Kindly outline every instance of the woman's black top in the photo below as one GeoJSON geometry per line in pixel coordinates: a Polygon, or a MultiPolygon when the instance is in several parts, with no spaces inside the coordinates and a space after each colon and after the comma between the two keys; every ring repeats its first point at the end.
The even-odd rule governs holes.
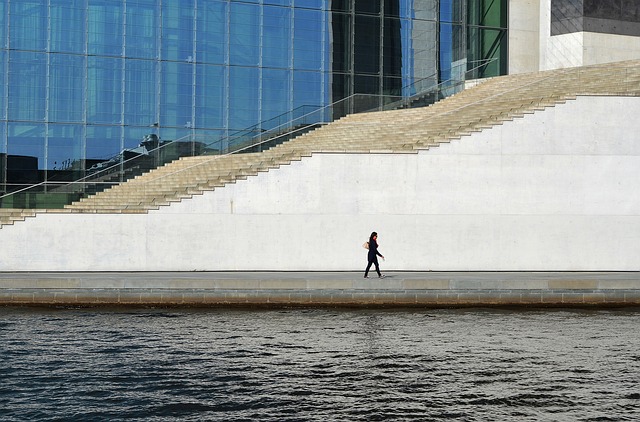
{"type": "Polygon", "coordinates": [[[369,244],[368,260],[374,260],[376,257],[376,255],[382,257],[382,255],[377,251],[378,246],[377,241],[374,239],[370,239],[369,244]]]}

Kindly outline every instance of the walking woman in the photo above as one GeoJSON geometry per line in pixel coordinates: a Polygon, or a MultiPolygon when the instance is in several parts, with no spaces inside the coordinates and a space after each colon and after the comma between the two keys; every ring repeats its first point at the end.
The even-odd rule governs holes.
{"type": "Polygon", "coordinates": [[[369,239],[368,246],[368,263],[365,271],[364,278],[369,278],[368,274],[372,264],[375,264],[375,269],[380,279],[386,277],[381,274],[377,257],[379,256],[384,259],[384,256],[378,252],[377,236],[377,232],[372,232],[369,239]]]}

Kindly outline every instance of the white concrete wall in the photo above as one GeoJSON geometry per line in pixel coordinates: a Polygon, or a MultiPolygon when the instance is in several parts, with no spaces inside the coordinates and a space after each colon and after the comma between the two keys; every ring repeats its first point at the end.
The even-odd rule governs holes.
{"type": "Polygon", "coordinates": [[[640,37],[585,32],[583,35],[584,42],[583,59],[583,64],[587,65],[629,60],[634,60],[640,58],[640,37]]]}
{"type": "Polygon", "coordinates": [[[618,35],[587,32],[579,32],[550,36],[551,16],[551,0],[509,0],[509,73],[512,74],[581,66],[637,59],[640,55],[640,37],[618,35]]]}
{"type": "Polygon", "coordinates": [[[1,271],[91,270],[95,271],[218,270],[363,270],[367,253],[361,246],[372,230],[379,232],[380,251],[388,258],[381,266],[385,270],[640,270],[640,144],[636,136],[640,131],[640,98],[580,97],[578,99],[419,154],[321,154],[145,215],[46,214],[0,229],[1,271]]]}
{"type": "Polygon", "coordinates": [[[584,60],[584,32],[575,32],[566,34],[558,35],[551,37],[547,36],[541,52],[540,70],[548,70],[581,66],[585,65],[584,60]]]}
{"type": "Polygon", "coordinates": [[[584,60],[583,58],[584,32],[578,32],[552,36],[550,35],[551,29],[551,0],[539,0],[539,14],[540,18],[539,39],[539,70],[546,70],[582,66],[584,60]]]}
{"type": "Polygon", "coordinates": [[[627,60],[634,60],[640,57],[640,37],[584,32],[575,32],[546,38],[541,51],[541,70],[545,70],[608,63],[627,60]]]}
{"type": "Polygon", "coordinates": [[[509,74],[514,74],[539,71],[540,29],[540,0],[510,0],[508,6],[509,15],[508,18],[508,45],[509,63],[508,70],[509,74]]]}

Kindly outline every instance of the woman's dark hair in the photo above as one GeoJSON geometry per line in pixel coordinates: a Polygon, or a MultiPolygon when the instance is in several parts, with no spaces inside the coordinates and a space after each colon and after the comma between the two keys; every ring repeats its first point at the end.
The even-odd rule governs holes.
{"type": "Polygon", "coordinates": [[[374,236],[377,236],[377,231],[376,233],[375,231],[371,233],[369,240],[371,242],[373,240],[374,236]]]}

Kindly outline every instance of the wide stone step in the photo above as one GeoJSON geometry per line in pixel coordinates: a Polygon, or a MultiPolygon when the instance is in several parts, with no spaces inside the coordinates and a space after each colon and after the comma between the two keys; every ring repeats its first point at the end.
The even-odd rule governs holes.
{"type": "MultiPolygon", "coordinates": [[[[564,69],[491,78],[428,107],[356,114],[347,116],[262,152],[191,157],[183,157],[157,169],[150,171],[127,182],[81,200],[72,206],[78,206],[78,212],[118,212],[118,205],[123,212],[160,206],[233,183],[311,156],[318,152],[365,153],[373,152],[410,153],[435,147],[515,119],[519,119],[573,99],[582,94],[607,95],[623,93],[630,95],[640,95],[640,60],[603,65],[564,69]]],[[[0,222],[11,220],[7,217],[0,222]]]]}

